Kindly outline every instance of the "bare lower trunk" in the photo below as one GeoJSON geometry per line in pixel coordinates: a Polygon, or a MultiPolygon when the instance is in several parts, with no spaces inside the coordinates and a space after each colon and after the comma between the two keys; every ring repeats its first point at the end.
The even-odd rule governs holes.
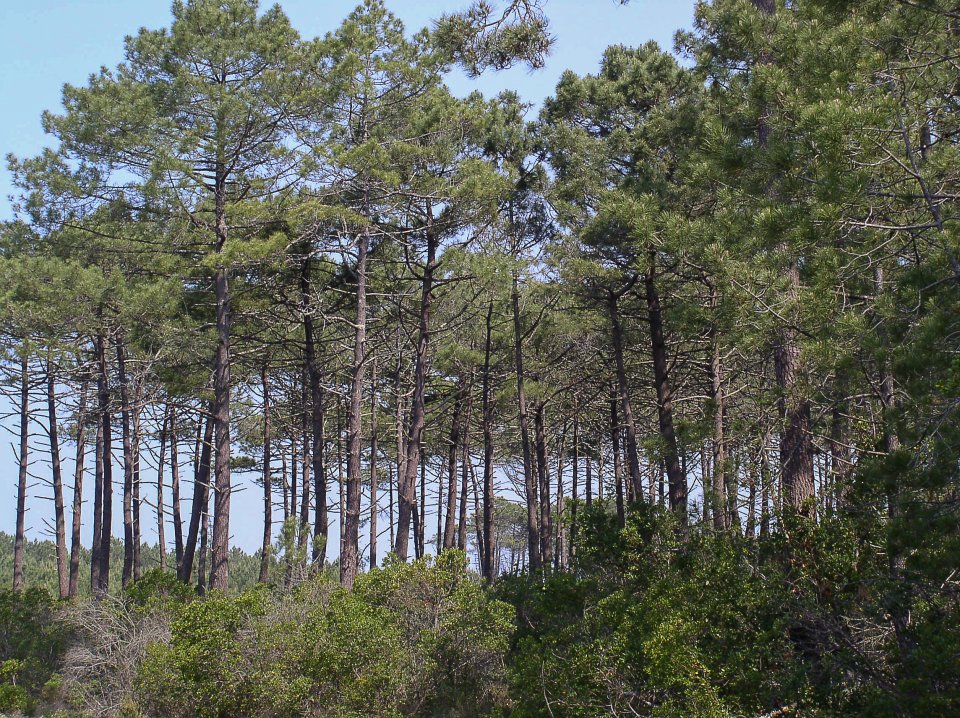
{"type": "Polygon", "coordinates": [[[640,498],[643,494],[642,479],[639,461],[639,453],[636,435],[636,424],[633,414],[626,372],[624,354],[624,333],[620,318],[617,296],[611,292],[608,301],[608,309],[611,321],[613,346],[617,373],[617,389],[623,420],[626,443],[627,466],[634,495],[640,498]]]}
{"type": "Polygon", "coordinates": [[[122,579],[122,587],[127,587],[133,579],[134,551],[133,510],[133,460],[131,438],[130,398],[126,370],[126,353],[122,338],[118,335],[116,343],[117,369],[120,388],[122,442],[124,475],[123,494],[124,556],[122,579]]]}
{"type": "Polygon", "coordinates": [[[113,492],[112,469],[112,436],[106,338],[101,335],[97,339],[98,367],[98,408],[101,426],[100,433],[101,480],[100,485],[101,516],[97,560],[97,580],[93,589],[94,595],[105,595],[109,589],[109,574],[112,527],[112,498],[113,492]]]}
{"type": "Polygon", "coordinates": [[[538,512],[538,494],[531,453],[531,444],[523,367],[522,330],[520,315],[518,278],[514,274],[511,298],[514,330],[514,354],[517,396],[518,416],[520,428],[523,465],[525,498],[527,513],[527,537],[530,571],[540,570],[541,562],[540,530],[538,512]]]}
{"type": "Polygon", "coordinates": [[[83,486],[86,439],[86,421],[87,381],[85,377],[80,383],[79,392],[79,403],[77,411],[77,423],[75,465],[73,497],[69,589],[69,597],[76,597],[79,593],[79,576],[81,541],[83,486]]]}
{"type": "Polygon", "coordinates": [[[59,597],[63,599],[69,597],[69,573],[66,540],[65,517],[62,472],[60,454],[58,424],[56,407],[55,378],[52,366],[52,352],[48,351],[46,378],[48,421],[48,432],[51,460],[51,469],[53,485],[55,516],[55,539],[59,597]]]}
{"type": "Polygon", "coordinates": [[[451,418],[451,425],[447,449],[447,482],[445,518],[442,535],[442,549],[446,550],[455,547],[456,531],[456,518],[458,491],[457,456],[460,443],[461,415],[466,392],[466,383],[461,380],[461,385],[457,392],[451,418]]]}
{"type": "Polygon", "coordinates": [[[378,448],[378,432],[377,411],[378,407],[377,388],[377,365],[375,357],[371,369],[371,396],[370,401],[371,415],[369,471],[370,477],[370,528],[369,551],[369,565],[371,569],[377,567],[378,563],[377,543],[378,539],[378,518],[379,514],[378,497],[378,477],[377,470],[378,448]]]}
{"type": "Polygon", "coordinates": [[[657,400],[658,423],[663,447],[663,456],[669,488],[669,504],[676,517],[682,532],[686,531],[688,521],[687,512],[687,486],[686,477],[681,469],[676,435],[674,427],[672,397],[664,335],[661,303],[656,287],[656,255],[652,249],[649,253],[649,268],[645,278],[646,298],[651,338],[651,351],[657,400]]]}
{"type": "Polygon", "coordinates": [[[540,553],[542,565],[549,568],[553,551],[552,544],[552,511],[548,453],[546,442],[546,427],[545,406],[542,402],[537,405],[534,418],[535,428],[535,444],[539,500],[539,517],[540,553]]]}
{"type": "Polygon", "coordinates": [[[495,578],[494,551],[494,504],[493,467],[494,453],[493,430],[493,405],[491,401],[490,372],[491,374],[492,324],[493,303],[491,299],[487,311],[482,392],[482,412],[484,452],[483,487],[483,559],[481,563],[483,577],[491,583],[495,578]]]}
{"type": "Polygon", "coordinates": [[[198,540],[201,530],[201,524],[205,523],[209,498],[212,444],[214,431],[213,426],[214,422],[212,414],[208,414],[204,422],[203,437],[201,448],[195,467],[194,488],[190,522],[181,562],[179,578],[185,583],[190,584],[198,540]]]}
{"type": "Polygon", "coordinates": [[[168,415],[166,411],[162,419],[160,433],[160,443],[157,470],[157,482],[156,505],[157,527],[160,570],[165,572],[167,567],[167,557],[164,520],[164,475],[168,420],[168,415]]]}
{"type": "Polygon", "coordinates": [[[231,314],[227,270],[224,266],[217,270],[215,281],[217,308],[217,333],[218,339],[214,375],[214,405],[212,410],[214,427],[215,455],[214,464],[214,482],[215,492],[213,526],[211,548],[211,589],[225,591],[228,583],[228,554],[230,531],[231,480],[230,465],[231,448],[230,429],[230,401],[231,367],[230,348],[231,314]]]}
{"type": "Polygon", "coordinates": [[[266,583],[269,578],[269,572],[272,544],[272,489],[271,466],[271,410],[269,388],[269,375],[265,365],[261,370],[261,383],[263,395],[263,416],[264,422],[262,472],[264,512],[260,567],[258,579],[258,583],[266,583]]]}
{"type": "MultiPolygon", "coordinates": [[[[428,202],[425,235],[427,246],[427,257],[422,276],[418,337],[414,375],[414,386],[407,432],[404,470],[399,479],[399,508],[395,552],[400,560],[407,561],[411,518],[416,507],[415,490],[417,470],[421,462],[422,437],[425,420],[424,397],[425,392],[432,305],[434,273],[436,269],[436,254],[438,241],[432,226],[433,207],[428,202]]],[[[420,528],[422,533],[422,520],[420,528]]]]}
{"type": "Polygon", "coordinates": [[[180,575],[184,551],[182,527],[180,481],[179,474],[178,439],[176,424],[177,417],[175,409],[172,405],[169,410],[170,422],[170,453],[171,475],[172,513],[175,547],[175,558],[177,575],[180,575]]]}
{"type": "Polygon", "coordinates": [[[369,241],[369,233],[365,228],[360,234],[357,247],[358,257],[357,263],[356,312],[347,435],[348,466],[345,509],[342,514],[344,518],[343,552],[340,558],[340,580],[342,585],[348,589],[353,587],[359,568],[359,531],[361,502],[362,426],[362,408],[366,361],[367,289],[367,272],[369,241]]]}
{"type": "Polygon", "coordinates": [[[24,560],[26,498],[28,474],[29,446],[29,362],[26,341],[22,347],[19,416],[20,420],[19,433],[20,438],[18,462],[18,480],[13,572],[13,591],[22,591],[24,584],[23,570],[24,560]]]}
{"type": "Polygon", "coordinates": [[[623,480],[620,451],[620,433],[621,429],[618,415],[616,395],[610,400],[610,431],[616,492],[616,504],[618,523],[622,528],[625,524],[625,516],[623,480]]]}

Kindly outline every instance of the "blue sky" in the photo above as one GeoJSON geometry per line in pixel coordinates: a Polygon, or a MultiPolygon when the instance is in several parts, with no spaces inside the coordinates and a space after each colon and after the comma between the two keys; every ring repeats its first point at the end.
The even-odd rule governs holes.
{"type": "MultiPolygon", "coordinates": [[[[169,0],[7,0],[0,4],[0,95],[4,103],[0,115],[0,153],[27,157],[39,153],[49,140],[42,131],[39,118],[44,110],[59,110],[62,84],[82,84],[102,66],[112,67],[122,59],[123,37],[142,27],[156,28],[170,24],[169,0]]],[[[471,80],[455,73],[448,81],[454,92],[465,94],[477,88],[490,96],[503,89],[514,89],[525,99],[536,103],[551,94],[561,73],[568,68],[581,74],[595,72],[603,49],[612,44],[638,45],[652,39],[671,49],[675,30],[691,25],[694,0],[634,0],[624,7],[614,0],[548,0],[547,10],[556,44],[545,68],[534,73],[520,68],[471,80]]],[[[280,3],[302,36],[313,37],[334,29],[357,4],[356,0],[284,0],[280,3]]],[[[15,425],[9,422],[0,436],[0,529],[13,532],[17,467],[10,443],[15,425]]],[[[388,0],[388,6],[414,31],[440,14],[463,8],[468,0],[388,0]]],[[[256,490],[235,494],[233,527],[257,524],[260,510],[256,490]]],[[[29,534],[36,538],[44,534],[44,519],[53,513],[50,500],[30,498],[29,534]]],[[[12,218],[8,196],[14,191],[4,162],[0,175],[0,221],[12,218]]],[[[258,547],[257,531],[237,533],[233,542],[250,551],[258,547]]],[[[43,476],[47,468],[37,461],[31,472],[43,476]]],[[[148,512],[144,519],[147,528],[153,526],[148,512]]],[[[38,487],[36,494],[50,493],[38,487]]]]}

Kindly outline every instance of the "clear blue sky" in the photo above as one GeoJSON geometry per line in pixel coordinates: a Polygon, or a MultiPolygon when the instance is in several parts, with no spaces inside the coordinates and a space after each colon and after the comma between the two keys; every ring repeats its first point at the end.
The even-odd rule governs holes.
{"type": "MultiPolygon", "coordinates": [[[[0,95],[4,106],[0,113],[0,152],[25,157],[35,155],[49,142],[39,125],[42,111],[59,109],[62,84],[85,84],[87,77],[102,66],[113,67],[122,59],[123,38],[141,27],[157,28],[170,24],[170,1],[166,0],[6,0],[0,3],[0,95]]],[[[671,49],[675,30],[691,25],[694,0],[634,0],[624,7],[614,0],[548,0],[547,10],[556,44],[545,68],[533,73],[520,68],[471,80],[456,74],[448,81],[455,92],[464,94],[477,88],[491,95],[503,89],[515,89],[523,98],[537,103],[551,94],[561,73],[568,68],[582,74],[596,71],[602,50],[610,44],[638,45],[652,39],[671,49]]],[[[303,37],[314,37],[335,29],[358,2],[354,0],[283,0],[279,2],[303,37]]],[[[0,431],[0,529],[13,532],[16,483],[15,458],[9,443],[14,434],[0,431]]],[[[388,0],[388,6],[414,31],[440,14],[463,8],[469,0],[388,0]]],[[[260,510],[255,490],[235,495],[233,528],[258,524],[260,510]]],[[[29,535],[39,538],[44,532],[44,519],[53,513],[50,500],[30,498],[29,535]]],[[[12,217],[7,197],[14,191],[5,164],[0,172],[0,221],[12,217]]],[[[250,551],[258,547],[258,531],[238,532],[233,542],[250,551]]],[[[149,509],[144,518],[148,540],[153,536],[149,509]]],[[[44,476],[48,469],[38,461],[31,473],[44,476]]],[[[34,494],[50,494],[46,489],[36,488],[34,494]]]]}

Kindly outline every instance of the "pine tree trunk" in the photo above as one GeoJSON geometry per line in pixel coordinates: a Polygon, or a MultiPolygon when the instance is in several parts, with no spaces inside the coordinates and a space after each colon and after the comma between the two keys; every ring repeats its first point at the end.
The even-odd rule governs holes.
{"type": "Polygon", "coordinates": [[[495,579],[494,548],[494,504],[493,465],[494,457],[493,424],[493,407],[490,382],[491,366],[493,301],[491,300],[487,310],[482,389],[482,413],[484,452],[483,495],[483,559],[481,563],[483,577],[490,583],[495,579]]]}
{"type": "Polygon", "coordinates": [[[156,506],[158,545],[160,570],[165,572],[167,567],[167,556],[165,535],[164,504],[164,475],[168,421],[168,414],[165,410],[161,423],[159,451],[157,469],[157,483],[156,506]]]}
{"type": "Polygon", "coordinates": [[[359,530],[361,505],[362,423],[362,408],[366,361],[367,301],[367,274],[369,239],[369,232],[365,227],[358,238],[357,255],[356,317],[354,327],[353,363],[351,369],[350,399],[348,419],[347,442],[348,465],[346,499],[346,506],[344,512],[344,531],[343,552],[340,558],[340,580],[342,585],[348,589],[352,588],[359,569],[359,530]]]}
{"type": "Polygon", "coordinates": [[[24,584],[23,569],[24,559],[26,500],[28,473],[29,449],[29,363],[26,340],[22,347],[20,385],[19,430],[18,483],[16,517],[16,529],[14,547],[13,578],[13,591],[22,591],[24,584]]]}
{"type": "MultiPolygon", "coordinates": [[[[459,502],[459,509],[457,539],[457,547],[466,553],[467,547],[467,503],[468,479],[473,470],[473,465],[470,453],[470,435],[473,401],[473,375],[471,375],[467,393],[468,397],[462,434],[461,479],[459,502]]],[[[476,488],[476,482],[474,478],[474,499],[477,503],[476,488]]],[[[482,551],[482,543],[478,542],[478,556],[482,551]]]]}
{"type": "Polygon", "coordinates": [[[195,466],[194,487],[190,522],[181,562],[179,578],[186,584],[190,584],[197,547],[197,543],[201,530],[202,523],[204,532],[210,488],[212,443],[214,439],[214,418],[212,414],[207,414],[204,424],[203,435],[200,453],[195,466]]]}
{"type": "Polygon", "coordinates": [[[646,297],[651,337],[651,351],[657,400],[657,408],[659,428],[664,449],[663,454],[669,488],[669,504],[677,519],[682,533],[685,533],[688,522],[687,511],[687,482],[680,465],[677,441],[674,427],[672,397],[663,327],[662,310],[659,295],[656,288],[656,258],[655,251],[651,249],[649,253],[649,268],[645,278],[646,297]]]}
{"type": "Polygon", "coordinates": [[[618,415],[616,395],[614,393],[610,401],[610,431],[616,492],[616,504],[618,524],[621,528],[625,525],[625,515],[623,481],[620,450],[620,423],[618,415]]]}
{"type": "Polygon", "coordinates": [[[263,440],[262,477],[264,493],[263,498],[264,502],[263,507],[264,512],[260,567],[258,579],[258,583],[268,583],[272,544],[272,489],[271,466],[271,413],[269,377],[266,365],[261,368],[261,382],[263,397],[263,423],[264,436],[263,440]]]}
{"type": "MultiPolygon", "coordinates": [[[[400,560],[407,561],[412,514],[416,509],[415,487],[417,470],[421,462],[422,437],[425,421],[424,399],[428,358],[428,350],[433,299],[433,286],[438,239],[433,229],[433,206],[428,202],[425,235],[427,246],[427,257],[422,276],[418,337],[414,375],[414,384],[406,440],[405,460],[403,472],[399,479],[399,506],[395,551],[400,560]]],[[[420,530],[422,536],[422,521],[418,521],[420,530]]]]}
{"type": "Polygon", "coordinates": [[[107,342],[105,336],[101,335],[97,338],[98,363],[99,367],[98,385],[99,409],[101,428],[100,436],[101,442],[101,479],[100,483],[101,513],[97,574],[97,581],[93,591],[95,596],[105,595],[109,589],[109,574],[112,531],[112,503],[113,491],[112,468],[112,437],[107,350],[107,342]]]}
{"type": "Polygon", "coordinates": [[[51,458],[51,469],[53,485],[55,516],[55,540],[59,597],[63,599],[69,597],[69,573],[66,543],[64,500],[57,414],[56,408],[55,377],[52,366],[52,351],[48,350],[46,378],[48,420],[48,434],[51,458]]]}
{"type": "Polygon", "coordinates": [[[610,292],[608,300],[608,309],[611,322],[612,339],[617,373],[618,391],[625,432],[628,469],[634,494],[639,497],[643,495],[642,478],[639,461],[639,453],[636,435],[636,423],[633,415],[625,366],[624,351],[624,333],[620,317],[617,294],[610,292]]]}
{"type": "Polygon", "coordinates": [[[131,422],[129,389],[126,368],[125,350],[122,336],[118,334],[115,347],[117,359],[117,369],[120,388],[122,441],[124,477],[123,492],[124,556],[122,579],[122,584],[125,589],[133,579],[134,549],[133,512],[133,462],[131,438],[131,422]]]}
{"type": "Polygon", "coordinates": [[[70,561],[69,597],[75,597],[79,595],[79,574],[80,562],[84,468],[86,444],[86,422],[87,380],[85,375],[79,386],[79,402],[77,412],[77,423],[75,465],[73,497],[70,561]]]}
{"type": "Polygon", "coordinates": [[[552,511],[549,463],[546,440],[546,428],[545,405],[542,401],[537,406],[534,419],[535,427],[535,444],[540,512],[539,517],[540,553],[542,566],[549,567],[553,551],[552,542],[552,511]]]}
{"type": "Polygon", "coordinates": [[[460,445],[461,419],[463,404],[466,397],[466,384],[461,377],[461,384],[454,399],[454,406],[452,411],[450,432],[448,441],[446,506],[445,519],[442,535],[442,550],[450,549],[455,546],[457,531],[456,525],[458,490],[457,456],[460,445]]]}
{"type": "Polygon", "coordinates": [[[377,544],[379,531],[378,526],[379,507],[378,502],[378,475],[377,470],[378,448],[378,427],[377,416],[378,406],[377,383],[377,366],[376,357],[373,358],[371,369],[371,389],[370,406],[371,414],[369,470],[370,478],[370,528],[369,551],[369,568],[376,568],[378,564],[377,544]]]}
{"type": "Polygon", "coordinates": [[[522,330],[520,315],[518,277],[514,273],[511,297],[514,332],[514,355],[517,395],[518,415],[520,428],[523,463],[525,498],[527,513],[527,537],[530,571],[538,571],[541,565],[541,550],[537,485],[534,473],[525,386],[525,379],[523,367],[522,330]]]}
{"type": "Polygon", "coordinates": [[[175,407],[171,405],[169,409],[170,437],[171,493],[172,497],[172,517],[174,532],[176,573],[180,575],[183,561],[184,549],[182,529],[181,500],[178,449],[178,438],[176,426],[177,417],[175,407]]]}

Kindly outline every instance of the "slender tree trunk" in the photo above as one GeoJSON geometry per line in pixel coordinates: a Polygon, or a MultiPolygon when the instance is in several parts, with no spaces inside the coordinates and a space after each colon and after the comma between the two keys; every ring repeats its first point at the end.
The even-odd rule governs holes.
{"type": "MultiPolygon", "coordinates": [[[[217,346],[214,369],[214,400],[212,410],[214,429],[215,455],[213,471],[215,492],[211,564],[211,589],[225,591],[228,584],[228,555],[230,527],[231,484],[230,461],[231,452],[230,425],[231,384],[231,297],[228,281],[228,270],[226,266],[219,266],[216,272],[215,279],[217,346]]],[[[226,206],[226,173],[222,165],[217,167],[215,185],[216,253],[223,252],[227,239],[226,206]]]]}
{"type": "Polygon", "coordinates": [[[92,533],[90,575],[91,581],[91,593],[96,597],[100,584],[100,560],[102,536],[104,459],[103,454],[103,424],[102,417],[98,408],[95,439],[95,460],[93,522],[92,533]]]}
{"type": "Polygon", "coordinates": [[[442,536],[442,550],[454,548],[457,532],[456,519],[458,492],[457,456],[460,445],[461,419],[463,404],[466,398],[466,383],[461,377],[461,384],[457,391],[451,418],[451,427],[448,441],[446,506],[445,519],[442,536]]]}
{"type": "Polygon", "coordinates": [[[611,292],[608,299],[608,309],[611,322],[613,346],[617,373],[617,386],[624,427],[626,443],[627,464],[634,495],[638,497],[643,496],[642,478],[639,461],[639,453],[636,435],[636,423],[633,415],[625,366],[624,351],[624,331],[621,323],[617,295],[611,292]]]}
{"type": "Polygon", "coordinates": [[[311,419],[306,409],[309,403],[308,390],[308,372],[304,372],[302,388],[302,398],[301,405],[304,409],[301,413],[301,482],[300,525],[298,535],[298,547],[303,556],[304,564],[307,560],[307,543],[311,536],[310,508],[311,476],[311,419]]]}
{"type": "MultiPolygon", "coordinates": [[[[730,517],[727,510],[726,481],[726,445],[724,431],[724,416],[725,408],[723,388],[723,366],[720,351],[718,331],[715,325],[711,323],[710,336],[712,351],[710,367],[711,396],[713,423],[713,467],[711,504],[713,526],[716,531],[723,531],[731,527],[730,517]]],[[[719,307],[719,294],[716,286],[712,282],[707,284],[710,288],[710,310],[715,315],[719,307]]]]}
{"type": "Polygon", "coordinates": [[[195,467],[194,488],[190,522],[186,541],[184,548],[179,579],[185,583],[190,584],[197,544],[202,522],[205,526],[209,497],[210,483],[212,443],[214,439],[214,418],[212,413],[206,416],[203,432],[203,437],[200,454],[195,467]]]}
{"type": "Polygon", "coordinates": [[[681,469],[677,441],[674,426],[671,386],[669,381],[667,356],[663,328],[662,310],[659,295],[656,288],[656,253],[652,248],[649,252],[649,269],[645,278],[646,297],[651,337],[651,347],[657,402],[659,428],[664,448],[664,460],[669,486],[669,501],[671,510],[675,513],[682,533],[685,533],[688,521],[687,512],[687,480],[681,469]]]}
{"type": "Polygon", "coordinates": [[[121,419],[124,477],[123,492],[124,554],[122,584],[125,589],[133,579],[134,549],[133,514],[133,462],[131,438],[131,421],[129,387],[126,372],[126,354],[122,335],[118,334],[115,347],[117,359],[117,369],[120,388],[121,406],[121,419]]]}
{"type": "Polygon", "coordinates": [[[568,548],[568,561],[573,560],[577,542],[577,513],[578,507],[580,455],[579,450],[579,405],[575,402],[573,413],[573,465],[572,470],[570,536],[568,548]]]}
{"type": "Polygon", "coordinates": [[[271,455],[271,413],[269,376],[266,364],[261,369],[261,382],[263,397],[263,416],[264,424],[262,480],[264,492],[264,514],[260,569],[258,579],[258,583],[267,583],[269,579],[269,570],[271,561],[272,537],[272,515],[273,509],[272,498],[271,455]]]}
{"type": "Polygon", "coordinates": [[[177,419],[175,406],[170,405],[169,410],[170,438],[171,489],[172,499],[172,517],[174,532],[176,572],[179,577],[182,569],[184,550],[182,530],[181,501],[178,451],[177,419]]]}
{"type": "Polygon", "coordinates": [[[490,583],[495,579],[494,548],[494,504],[493,465],[494,459],[493,422],[493,405],[491,401],[491,388],[490,384],[491,364],[493,300],[490,300],[487,311],[482,389],[482,412],[484,451],[483,496],[483,559],[481,563],[483,577],[490,583]]]}
{"type": "Polygon", "coordinates": [[[209,507],[204,507],[201,525],[198,565],[197,582],[196,590],[199,596],[205,595],[207,588],[207,568],[209,525],[209,507]]]}
{"type": "Polygon", "coordinates": [[[556,510],[556,515],[553,522],[554,560],[554,568],[559,571],[564,567],[564,552],[565,542],[563,526],[564,522],[564,484],[563,479],[565,458],[567,425],[565,422],[560,437],[560,442],[557,454],[556,510]]]}
{"type": "Polygon", "coordinates": [[[519,278],[514,273],[511,297],[514,329],[514,354],[517,392],[518,414],[520,428],[523,463],[525,497],[527,512],[527,531],[529,562],[531,572],[539,570],[541,565],[541,552],[540,529],[538,513],[538,494],[531,453],[531,444],[523,365],[522,341],[523,337],[520,314],[519,278]]]}
{"type": "Polygon", "coordinates": [[[610,431],[616,491],[616,504],[618,523],[621,528],[625,525],[625,516],[622,465],[620,451],[620,434],[621,428],[617,408],[618,403],[615,394],[611,397],[610,406],[610,431]]]}
{"type": "Polygon", "coordinates": [[[48,420],[48,434],[51,458],[51,469],[53,485],[55,516],[55,540],[59,597],[63,599],[69,596],[69,575],[66,540],[64,501],[57,414],[56,407],[55,376],[52,366],[52,351],[48,349],[47,360],[46,380],[48,420]]]}
{"type": "Polygon", "coordinates": [[[79,595],[79,575],[81,543],[83,485],[86,442],[86,422],[87,380],[85,375],[79,386],[79,403],[77,411],[77,423],[75,465],[73,497],[69,587],[69,597],[75,597],[79,595]]]}
{"type": "Polygon", "coordinates": [[[546,429],[545,404],[541,401],[537,406],[534,417],[535,431],[535,444],[540,512],[539,517],[540,553],[542,565],[549,568],[553,552],[552,543],[552,510],[549,464],[546,439],[546,429]]]}
{"type": "Polygon", "coordinates": [[[167,558],[164,519],[164,475],[166,448],[168,420],[168,415],[165,410],[161,423],[160,434],[160,443],[157,468],[157,491],[156,508],[158,543],[160,570],[165,572],[167,567],[167,558]]]}
{"type": "Polygon", "coordinates": [[[101,452],[102,467],[101,492],[101,517],[97,577],[97,584],[94,588],[94,595],[98,596],[106,594],[109,589],[109,575],[112,527],[112,503],[113,491],[112,468],[112,438],[107,351],[107,339],[101,334],[98,338],[98,361],[99,369],[98,384],[99,410],[102,429],[100,434],[102,443],[101,452]]]}
{"type": "Polygon", "coordinates": [[[425,235],[427,247],[427,256],[422,275],[418,338],[414,376],[414,387],[407,433],[404,470],[399,480],[399,508],[395,552],[400,560],[407,561],[411,518],[416,505],[415,488],[417,470],[421,462],[422,435],[425,422],[424,396],[425,392],[432,305],[434,274],[437,265],[436,258],[438,239],[433,228],[433,205],[428,202],[425,235]]]}
{"type": "MultiPolygon", "coordinates": [[[[467,497],[469,476],[473,471],[473,465],[470,453],[470,436],[473,402],[473,375],[471,374],[467,395],[467,404],[462,434],[461,483],[459,501],[459,510],[457,540],[457,547],[461,550],[467,552],[467,497]]],[[[478,556],[482,551],[482,542],[478,542],[478,556]]],[[[476,502],[476,482],[474,478],[475,504],[476,502]]],[[[475,518],[479,519],[478,514],[475,518]]]]}
{"type": "Polygon", "coordinates": [[[22,347],[20,384],[19,431],[20,440],[18,462],[18,480],[13,572],[13,591],[22,591],[24,584],[23,570],[24,560],[26,500],[28,473],[29,451],[29,362],[26,339],[22,347]]]}
{"type": "Polygon", "coordinates": [[[370,403],[371,415],[369,472],[370,476],[370,529],[369,552],[369,568],[375,568],[378,564],[377,546],[378,538],[378,518],[379,514],[378,497],[378,477],[377,470],[378,448],[378,427],[377,416],[378,408],[377,385],[377,366],[376,357],[373,358],[371,369],[371,392],[370,403]]]}
{"type": "Polygon", "coordinates": [[[354,340],[347,436],[348,470],[346,497],[346,507],[344,511],[344,532],[343,553],[340,559],[340,581],[347,589],[352,588],[359,568],[359,530],[361,503],[362,417],[363,390],[365,382],[367,306],[367,274],[369,239],[369,232],[365,227],[359,234],[357,251],[356,317],[354,327],[354,340]]]}
{"type": "Polygon", "coordinates": [[[141,502],[141,464],[142,424],[141,420],[142,412],[142,388],[140,382],[135,382],[134,399],[132,409],[132,456],[133,464],[132,487],[132,507],[133,547],[134,551],[133,560],[133,580],[138,580],[142,574],[142,559],[141,554],[142,536],[140,516],[141,502]]]}

